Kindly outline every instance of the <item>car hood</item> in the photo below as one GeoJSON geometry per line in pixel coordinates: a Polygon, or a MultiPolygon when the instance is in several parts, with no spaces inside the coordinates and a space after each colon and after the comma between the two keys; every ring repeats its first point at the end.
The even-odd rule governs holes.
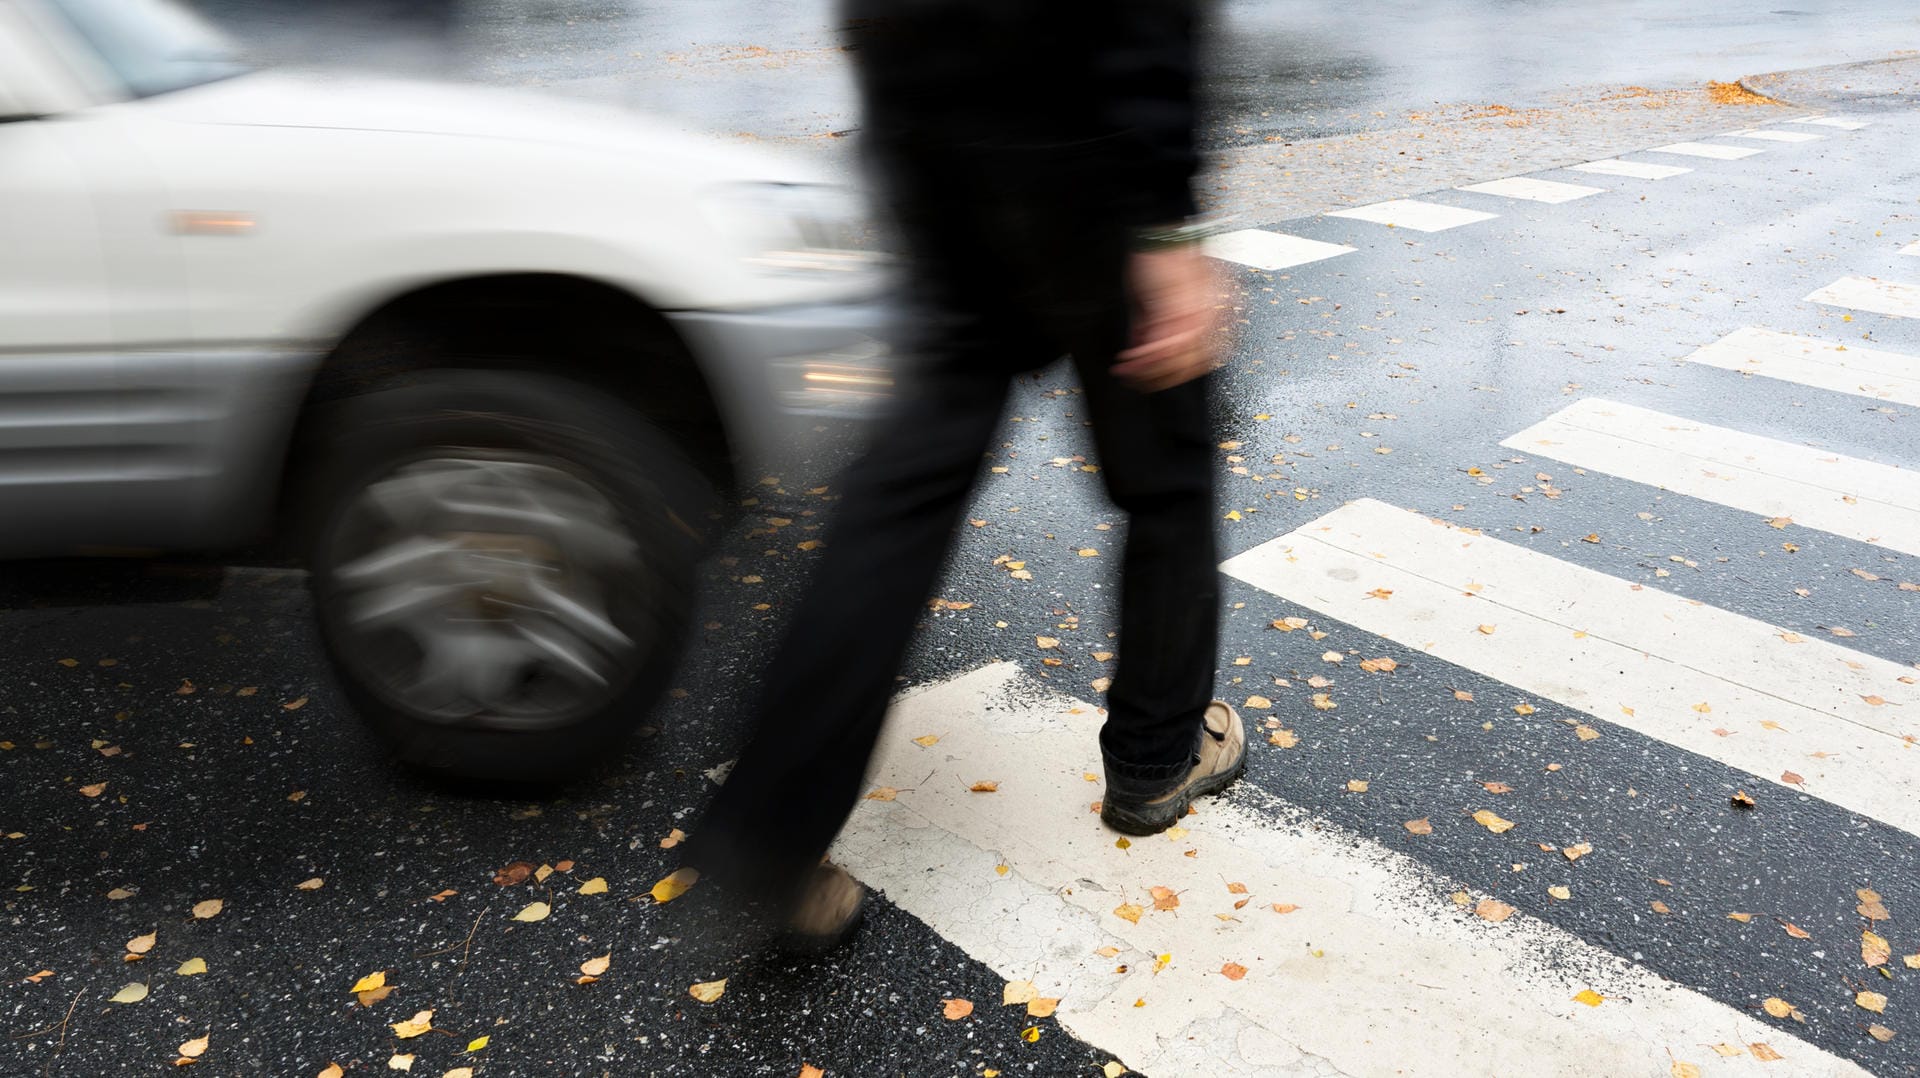
{"type": "Polygon", "coordinates": [[[367,131],[513,141],[618,155],[687,175],[691,171],[719,179],[794,182],[824,182],[821,171],[781,154],[731,144],[718,138],[677,129],[657,119],[621,109],[527,91],[356,75],[271,71],[221,81],[140,102],[149,115],[178,122],[367,131]]]}

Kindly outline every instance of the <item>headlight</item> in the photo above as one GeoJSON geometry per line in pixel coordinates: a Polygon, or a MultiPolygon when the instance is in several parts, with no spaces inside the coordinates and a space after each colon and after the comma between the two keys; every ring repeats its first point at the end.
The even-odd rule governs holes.
{"type": "Polygon", "coordinates": [[[856,195],[845,188],[819,184],[761,183],[734,185],[716,190],[709,201],[717,228],[738,242],[746,263],[764,272],[783,274],[834,274],[871,270],[882,261],[856,195]]]}

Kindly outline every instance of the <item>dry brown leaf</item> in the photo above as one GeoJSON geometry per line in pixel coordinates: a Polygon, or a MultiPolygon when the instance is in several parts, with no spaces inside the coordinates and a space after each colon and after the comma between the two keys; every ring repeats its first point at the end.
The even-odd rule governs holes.
{"type": "Polygon", "coordinates": [[[516,885],[523,882],[533,874],[535,867],[531,862],[521,861],[516,861],[496,871],[493,880],[497,885],[506,886],[516,885]]]}
{"type": "Polygon", "coordinates": [[[1655,912],[1663,915],[1672,913],[1670,908],[1662,901],[1658,900],[1652,900],[1649,904],[1651,909],[1655,912]]]}
{"type": "Polygon", "coordinates": [[[1300,743],[1298,737],[1294,730],[1280,728],[1270,732],[1268,739],[1269,743],[1282,748],[1294,748],[1300,743]]]}
{"type": "Polygon", "coordinates": [[[1368,791],[1369,787],[1369,780],[1351,779],[1345,784],[1345,788],[1348,792],[1357,793],[1364,793],[1368,791]]]}
{"type": "Polygon", "coordinates": [[[918,737],[912,739],[913,743],[917,744],[923,747],[930,747],[937,743],[940,739],[940,735],[929,734],[918,737]]]}
{"type": "Polygon", "coordinates": [[[1588,741],[1596,739],[1601,736],[1598,730],[1586,724],[1577,724],[1574,728],[1577,738],[1582,741],[1588,741]]]}
{"type": "Polygon", "coordinates": [[[410,1072],[416,1057],[408,1053],[394,1053],[389,1059],[387,1065],[390,1070],[410,1072]]]}
{"type": "Polygon", "coordinates": [[[1337,704],[1331,700],[1330,695],[1324,692],[1312,694],[1311,705],[1317,710],[1333,710],[1337,708],[1337,704]]]}
{"type": "Polygon", "coordinates": [[[1153,899],[1153,908],[1158,911],[1169,911],[1177,908],[1180,902],[1178,894],[1169,888],[1162,886],[1154,886],[1149,889],[1153,899]]]}
{"type": "Polygon", "coordinates": [[[1503,818],[1489,810],[1482,809],[1474,812],[1473,819],[1493,833],[1500,834],[1512,829],[1516,825],[1511,821],[1503,818]]]}
{"type": "Polygon", "coordinates": [[[129,953],[143,955],[150,951],[155,944],[157,937],[157,932],[151,932],[132,938],[125,944],[125,948],[129,953]]]}
{"type": "Polygon", "coordinates": [[[443,902],[448,898],[455,896],[459,893],[456,889],[445,889],[433,895],[428,896],[430,901],[439,902],[443,902]]]}
{"type": "Polygon", "coordinates": [[[823,1069],[810,1064],[803,1063],[801,1070],[797,1078],[825,1078],[825,1073],[823,1069]]]}
{"type": "Polygon", "coordinates": [[[305,706],[308,701],[308,697],[304,695],[293,700],[280,705],[283,710],[290,711],[298,710],[305,706]]]}
{"type": "Polygon", "coordinates": [[[1883,994],[1871,991],[1862,991],[1857,993],[1855,1001],[1858,1006],[1875,1013],[1884,1013],[1887,1001],[1887,997],[1883,994]]]}
{"type": "Polygon", "coordinates": [[[1895,1031],[1888,1027],[1876,1023],[1868,1026],[1868,1033],[1882,1043],[1890,1042],[1895,1035],[1895,1031]]]}
{"type": "Polygon", "coordinates": [[[689,987],[689,995],[701,1003],[712,1003],[717,1001],[724,993],[727,982],[726,977],[715,981],[696,983],[689,987]]]}
{"type": "Polygon", "coordinates": [[[191,915],[196,919],[209,919],[219,914],[224,909],[224,902],[221,898],[203,900],[191,908],[191,915]]]}
{"type": "Polygon", "coordinates": [[[1737,790],[1730,798],[1730,802],[1736,808],[1751,809],[1757,806],[1754,798],[1743,790],[1737,790]]]}
{"type": "Polygon", "coordinates": [[[1536,710],[1530,703],[1522,703],[1514,706],[1513,710],[1519,715],[1526,716],[1534,714],[1536,710]]]}
{"type": "Polygon", "coordinates": [[[1869,966],[1879,966],[1888,963],[1891,957],[1891,948],[1888,941],[1870,930],[1862,930],[1860,949],[1862,961],[1869,966]]]}
{"type": "Polygon", "coordinates": [[[178,1046],[178,1055],[190,1059],[196,1059],[207,1051],[209,1045],[210,1035],[204,1035],[184,1042],[178,1046]]]}
{"type": "Polygon", "coordinates": [[[1782,926],[1789,936],[1799,939],[1810,939],[1810,933],[1791,922],[1781,921],[1782,926]]]}
{"type": "Polygon", "coordinates": [[[1474,696],[1471,692],[1463,690],[1453,690],[1453,696],[1457,701],[1470,702],[1474,702],[1474,696]]]}
{"type": "Polygon", "coordinates": [[[357,1001],[364,1008],[370,1008],[388,997],[394,990],[394,986],[384,986],[379,988],[362,992],[356,994],[357,1001]]]}
{"type": "Polygon", "coordinates": [[[1557,900],[1566,901],[1571,899],[1571,895],[1570,888],[1563,885],[1556,885],[1548,888],[1548,892],[1550,896],[1557,900]]]}
{"type": "Polygon", "coordinates": [[[1415,835],[1430,835],[1433,831],[1429,818],[1423,817],[1418,819],[1406,821],[1403,825],[1406,830],[1415,835]]]}
{"type": "Polygon", "coordinates": [[[339,1064],[331,1062],[319,1072],[316,1078],[344,1078],[344,1070],[339,1064]]]}
{"type": "Polygon", "coordinates": [[[1742,1046],[1721,1042],[1710,1046],[1717,1054],[1723,1057],[1736,1057],[1746,1054],[1746,1049],[1742,1046]]]}
{"type": "Polygon", "coordinates": [[[610,967],[610,953],[598,957],[592,958],[581,964],[579,968],[581,973],[587,976],[598,977],[605,974],[610,967]]]}
{"type": "Polygon", "coordinates": [[[1038,989],[1029,981],[1008,981],[1004,986],[1002,1006],[1020,1005],[1028,1003],[1038,997],[1038,989]]]}
{"type": "Polygon", "coordinates": [[[1484,635],[1493,635],[1496,631],[1497,626],[1490,624],[1482,624],[1478,626],[1477,631],[1484,635]]]}
{"type": "Polygon", "coordinates": [[[943,999],[943,1017],[949,1021],[955,1021],[966,1018],[973,1013],[974,1005],[970,1000],[958,998],[943,999]]]}
{"type": "Polygon", "coordinates": [[[1741,912],[1729,912],[1726,917],[1742,923],[1746,923],[1750,922],[1753,914],[1741,912]]]}
{"type": "Polygon", "coordinates": [[[1238,981],[1244,978],[1248,971],[1243,965],[1229,961],[1223,965],[1220,972],[1229,980],[1238,981]]]}
{"type": "Polygon", "coordinates": [[[1373,659],[1364,660],[1358,664],[1362,670],[1371,673],[1389,673],[1397,669],[1398,663],[1387,656],[1373,659]]]}
{"type": "Polygon", "coordinates": [[[879,801],[895,801],[900,791],[896,788],[882,786],[875,789],[866,795],[865,799],[879,801]]]}
{"type": "Polygon", "coordinates": [[[145,983],[133,982],[122,987],[110,998],[111,1002],[126,1004],[136,1003],[147,998],[149,992],[148,987],[145,983]]]}
{"type": "Polygon", "coordinates": [[[982,780],[973,783],[969,788],[970,792],[982,793],[987,792],[997,792],[998,788],[998,781],[982,780]]]}
{"type": "Polygon", "coordinates": [[[1560,852],[1570,861],[1577,861],[1580,857],[1593,853],[1593,846],[1585,841],[1577,844],[1563,848],[1560,852]]]}
{"type": "Polygon", "coordinates": [[[1514,907],[1495,899],[1489,898],[1483,898],[1475,905],[1474,912],[1476,916],[1493,923],[1499,923],[1509,918],[1515,911],[1514,907]]]}
{"type": "Polygon", "coordinates": [[[1862,888],[1855,892],[1860,901],[1856,908],[1859,914],[1871,921],[1890,920],[1890,913],[1876,891],[1862,888]]]}
{"type": "Polygon", "coordinates": [[[1756,1059],[1764,1062],[1780,1060],[1784,1057],[1765,1042],[1755,1042],[1749,1045],[1749,1050],[1756,1059]]]}
{"type": "Polygon", "coordinates": [[[296,889],[307,891],[312,891],[320,889],[324,886],[324,879],[320,877],[312,877],[295,885],[296,889]]]}
{"type": "Polygon", "coordinates": [[[1043,636],[1036,636],[1035,640],[1037,648],[1042,650],[1057,649],[1061,643],[1058,638],[1043,636]]]}
{"type": "Polygon", "coordinates": [[[1763,1001],[1762,1006],[1766,1013],[1775,1018],[1788,1018],[1795,1009],[1790,1003],[1778,997],[1769,997],[1763,1001]]]}

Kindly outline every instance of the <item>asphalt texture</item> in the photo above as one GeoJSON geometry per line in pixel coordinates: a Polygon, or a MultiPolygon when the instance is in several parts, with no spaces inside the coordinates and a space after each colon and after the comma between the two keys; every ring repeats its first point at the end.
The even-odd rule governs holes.
{"type": "MultiPolygon", "coordinates": [[[[94,1075],[170,1070],[183,1041],[208,1036],[198,1074],[384,1073],[397,1053],[426,1075],[799,1075],[1096,1075],[1114,1056],[999,1001],[1005,979],[878,895],[852,950],[805,963],[773,956],[753,922],[694,893],[662,906],[647,891],[677,863],[662,841],[694,821],[739,742],[756,671],[817,556],[794,548],[830,519],[845,435],[831,430],[756,490],[707,568],[700,626],[676,690],[618,760],[563,790],[534,797],[431,786],[390,764],[328,679],[298,572],[185,564],[23,565],[0,572],[0,639],[9,658],[0,687],[1,1074],[94,1075]],[[377,971],[394,990],[368,1006],[349,989],[377,971]],[[433,1032],[402,1040],[390,1027],[430,1008],[433,1032]],[[515,883],[494,882],[515,861],[553,870],[515,883]],[[697,1003],[688,987],[724,978],[720,1001],[697,1003]],[[946,999],[975,1002],[971,1018],[943,1020],[946,999]],[[608,971],[584,985],[580,965],[605,954],[608,971]],[[544,921],[513,920],[534,901],[551,906],[544,921]],[[138,1003],[108,1001],[133,982],[148,990],[138,1003]]],[[[1427,234],[1326,217],[1284,222],[1287,233],[1358,246],[1355,254],[1286,271],[1228,273],[1238,339],[1217,387],[1221,449],[1223,554],[1245,551],[1361,496],[1416,509],[1582,566],[1812,635],[1847,624],[1851,648],[1905,664],[1920,660],[1914,557],[1513,452],[1499,440],[1586,395],[1607,398],[1905,468],[1916,465],[1912,409],[1677,362],[1693,349],[1749,324],[1920,355],[1920,325],[1799,302],[1845,272],[1914,279],[1895,249],[1920,237],[1911,101],[1852,98],[1869,127],[1647,183],[1552,171],[1547,178],[1610,187],[1607,194],[1555,207],[1442,191],[1433,200],[1502,214],[1454,232],[1427,234]]],[[[1256,744],[1245,796],[1268,795],[1742,1011],[1784,996],[1806,1021],[1777,1020],[1783,1049],[1797,1036],[1880,1074],[1920,1073],[1912,971],[1894,961],[1886,979],[1859,963],[1856,888],[1875,888],[1895,917],[1876,926],[1898,955],[1919,952],[1920,854],[1911,835],[1623,728],[1580,742],[1569,709],[1520,696],[1512,688],[1227,580],[1219,684],[1224,695],[1268,694],[1299,746],[1256,744]],[[1592,842],[1595,852],[1570,863],[1456,821],[1494,779],[1513,786],[1498,807],[1537,835],[1592,842]],[[1388,677],[1329,667],[1323,653],[1349,650],[1398,662],[1388,677]],[[1308,677],[1331,677],[1338,710],[1312,709],[1308,677]],[[1884,1016],[1858,1010],[1853,994],[1870,985],[1891,997],[1884,1016]],[[1269,628],[1297,613],[1325,637],[1269,628]],[[1866,1035],[1869,1020],[1900,1032],[1887,1044],[1866,1035]],[[1728,802],[1742,788],[1760,797],[1750,812],[1728,802]]],[[[902,683],[929,683],[1012,658],[1034,679],[1088,697],[1117,628],[1112,577],[1126,522],[1106,504],[1072,373],[1063,366],[1020,381],[939,596],[968,607],[928,612],[902,683]],[[1062,636],[1061,666],[1044,666],[1034,636],[1062,636]]],[[[1735,7],[1667,36],[1694,49],[1608,73],[1649,83],[1701,53],[1835,61],[1819,40],[1735,7]]],[[[1368,91],[1400,103],[1422,76],[1368,91]]]]}

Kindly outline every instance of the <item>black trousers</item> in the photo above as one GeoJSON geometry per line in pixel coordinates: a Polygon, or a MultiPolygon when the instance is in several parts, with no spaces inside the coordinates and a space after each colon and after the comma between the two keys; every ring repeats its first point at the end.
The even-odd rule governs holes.
{"type": "Polygon", "coordinates": [[[1147,396],[1125,387],[1107,372],[1127,338],[1126,231],[1019,159],[901,147],[884,163],[911,262],[918,341],[889,418],[880,422],[867,451],[845,476],[814,580],[765,676],[750,742],[689,843],[688,858],[708,878],[775,900],[822,857],[864,790],[864,775],[915,624],[921,617],[998,427],[1012,378],[1071,354],[1082,383],[1107,493],[1127,515],[1118,656],[1100,740],[1109,767],[1143,780],[1184,773],[1194,757],[1202,713],[1211,696],[1219,628],[1208,378],[1147,396]]]}

